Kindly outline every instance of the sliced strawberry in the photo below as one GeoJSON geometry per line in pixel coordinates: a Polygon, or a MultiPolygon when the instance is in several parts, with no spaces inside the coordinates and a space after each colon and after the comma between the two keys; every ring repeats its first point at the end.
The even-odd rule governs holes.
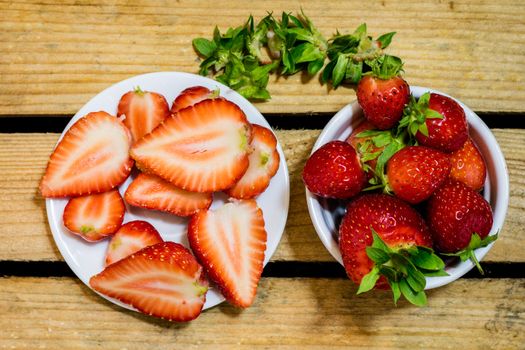
{"type": "Polygon", "coordinates": [[[205,100],[191,107],[185,108],[166,120],[152,132],[144,137],[131,148],[131,155],[137,162],[137,166],[142,170],[148,173],[152,173],[187,191],[200,192],[210,192],[222,190],[230,187],[239,180],[248,168],[251,136],[251,127],[241,109],[233,103],[221,98],[210,100],[205,100]]]}
{"type": "Polygon", "coordinates": [[[135,220],[122,225],[110,241],[106,255],[106,266],[122,259],[146,247],[163,242],[162,238],[156,229],[152,225],[145,221],[135,220]]]}
{"type": "Polygon", "coordinates": [[[125,206],[118,190],[113,190],[108,192],[73,198],[69,200],[64,210],[63,217],[64,225],[72,232],[91,242],[100,240],[115,233],[121,226],[125,212],[125,206]]]}
{"type": "Polygon", "coordinates": [[[175,113],[182,109],[193,105],[206,99],[218,97],[218,90],[212,91],[205,87],[201,86],[194,86],[186,89],[181,92],[173,102],[171,109],[171,113],[175,113]]]}
{"type": "Polygon", "coordinates": [[[465,184],[469,187],[476,191],[481,190],[484,185],[486,176],[486,165],[481,153],[471,138],[469,137],[463,146],[458,150],[450,154],[450,161],[452,166],[451,170],[450,177],[465,184]]]}
{"type": "Polygon", "coordinates": [[[169,242],[163,242],[143,249],[117,262],[107,266],[102,272],[92,277],[89,282],[91,287],[100,293],[118,300],[135,308],[145,314],[173,321],[189,321],[195,319],[200,313],[205,301],[205,296],[208,289],[208,283],[204,275],[202,267],[185,247],[177,243],[169,242]]]}
{"type": "Polygon", "coordinates": [[[118,119],[105,112],[92,112],[80,119],[68,130],[51,155],[43,178],[40,184],[40,191],[45,198],[56,197],[80,196],[95,193],[106,192],[121,184],[128,176],[133,165],[133,160],[129,158],[130,137],[127,129],[118,119]]]}
{"type": "Polygon", "coordinates": [[[201,209],[205,209],[209,208],[212,202],[212,193],[207,193],[191,192],[183,190],[164,180],[154,175],[141,173],[137,177],[129,186],[126,191],[124,198],[127,203],[134,206],[171,213],[180,216],[189,216],[201,209]]]}
{"type": "Polygon", "coordinates": [[[170,113],[168,104],[165,98],[160,94],[153,92],[143,91],[138,86],[134,91],[130,91],[123,95],[119,102],[117,116],[125,115],[124,124],[128,127],[132,134],[133,142],[135,142],[151,131],[165,119],[170,113]]]}
{"type": "Polygon", "coordinates": [[[280,160],[279,155],[276,149],[277,144],[277,140],[271,130],[256,124],[252,124],[252,140],[251,144],[253,151],[249,157],[249,165],[248,169],[242,178],[231,188],[225,192],[230,196],[239,199],[247,199],[255,197],[264,191],[268,186],[272,177],[274,176],[278,169],[280,160]]]}
{"type": "Polygon", "coordinates": [[[254,200],[230,202],[215,211],[200,211],[191,218],[188,228],[188,239],[193,252],[206,270],[209,277],[216,283],[227,300],[234,305],[241,307],[249,307],[254,300],[258,283],[263,269],[264,254],[266,247],[267,236],[264,226],[264,219],[261,211],[254,200]]]}

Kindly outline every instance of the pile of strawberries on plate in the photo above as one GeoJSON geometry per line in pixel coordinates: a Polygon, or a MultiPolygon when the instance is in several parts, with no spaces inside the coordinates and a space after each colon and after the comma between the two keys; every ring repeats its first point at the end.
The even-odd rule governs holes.
{"type": "Polygon", "coordinates": [[[464,111],[458,103],[449,97],[434,93],[426,93],[416,100],[410,93],[409,85],[399,74],[401,68],[394,63],[385,69],[370,72],[361,79],[357,87],[357,97],[365,118],[353,131],[347,141],[331,141],[314,152],[306,162],[303,173],[303,181],[310,192],[321,197],[345,200],[346,212],[339,227],[339,245],[345,269],[349,277],[359,285],[358,294],[374,288],[392,289],[395,303],[401,295],[415,305],[426,305],[425,277],[446,275],[444,262],[434,251],[443,256],[458,256],[463,261],[470,259],[481,269],[474,253],[475,248],[486,246],[496,239],[497,235],[488,236],[493,224],[491,207],[479,192],[483,188],[486,176],[486,166],[482,155],[469,135],[469,129],[464,111]]]}
{"type": "Polygon", "coordinates": [[[163,95],[138,89],[124,94],[119,101],[117,117],[105,112],[92,112],[79,119],[64,135],[51,156],[40,186],[41,194],[47,198],[70,197],[63,214],[64,227],[91,243],[110,238],[104,270],[90,279],[91,287],[102,294],[119,300],[146,314],[174,321],[187,321],[195,318],[201,313],[209,286],[208,278],[215,282],[226,299],[235,306],[246,307],[252,305],[263,267],[267,238],[263,215],[254,198],[264,191],[277,171],[280,162],[275,135],[265,127],[249,123],[243,111],[235,104],[202,86],[185,89],[174,101],[171,110],[163,95]],[[124,200],[130,205],[169,213],[189,218],[188,238],[193,254],[181,244],[164,241],[155,228],[146,221],[133,221],[122,225],[125,212],[124,200]],[[216,191],[223,191],[233,199],[216,210],[209,209],[216,191]],[[117,189],[129,176],[134,164],[141,172],[127,188],[123,199],[117,189]]]}

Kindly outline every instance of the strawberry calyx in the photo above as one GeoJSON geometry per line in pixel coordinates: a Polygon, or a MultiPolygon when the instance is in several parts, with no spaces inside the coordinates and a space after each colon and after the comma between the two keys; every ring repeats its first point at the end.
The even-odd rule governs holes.
{"type": "Polygon", "coordinates": [[[389,247],[379,236],[372,227],[373,241],[372,245],[366,248],[367,256],[375,263],[370,272],[364,276],[356,293],[359,294],[372,290],[381,276],[385,277],[392,290],[394,302],[397,306],[397,302],[402,295],[411,303],[417,306],[424,306],[428,303],[424,290],[426,285],[426,281],[425,277],[448,276],[444,269],[445,265],[442,259],[434,253],[432,249],[424,246],[406,245],[394,247],[389,247]]]}
{"type": "Polygon", "coordinates": [[[370,62],[371,71],[364,74],[365,76],[370,74],[382,80],[388,80],[395,77],[400,75],[403,70],[403,62],[399,57],[385,54],[370,62]]]}
{"type": "Polygon", "coordinates": [[[366,130],[356,135],[357,138],[370,138],[362,143],[358,143],[358,150],[361,157],[362,166],[364,171],[373,175],[369,180],[370,185],[363,190],[368,191],[380,189],[387,194],[391,194],[392,192],[386,176],[385,169],[388,160],[398,151],[407,146],[405,138],[405,134],[399,134],[393,130],[366,130]],[[377,158],[375,169],[373,169],[366,163],[377,158]],[[383,149],[380,151],[372,151],[378,148],[383,149]]]}
{"type": "Polygon", "coordinates": [[[429,135],[426,123],[426,119],[443,119],[444,117],[441,113],[429,108],[430,92],[425,92],[417,101],[413,95],[410,96],[410,100],[403,111],[403,115],[399,123],[398,129],[406,129],[411,138],[414,138],[417,133],[419,132],[425,136],[429,135]]]}
{"type": "Polygon", "coordinates": [[[485,247],[494,242],[498,237],[498,232],[494,235],[488,236],[483,239],[476,233],[473,233],[470,241],[467,247],[455,253],[442,253],[442,255],[447,256],[452,256],[459,257],[462,262],[466,261],[470,259],[477,268],[481,275],[484,275],[484,272],[475,254],[475,250],[479,248],[485,247]]]}

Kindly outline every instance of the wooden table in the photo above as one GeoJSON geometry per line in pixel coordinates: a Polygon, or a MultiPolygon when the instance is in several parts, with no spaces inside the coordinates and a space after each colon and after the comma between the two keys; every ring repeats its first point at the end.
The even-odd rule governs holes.
{"type": "Polygon", "coordinates": [[[26,0],[0,2],[0,283],[0,349],[187,348],[316,348],[344,347],[381,348],[487,348],[525,349],[525,246],[522,241],[525,220],[525,4],[512,1],[414,1],[389,0],[364,2],[316,1],[170,1],[110,2],[26,0]],[[297,11],[302,7],[327,37],[336,31],[350,31],[365,21],[371,33],[398,32],[391,50],[405,59],[406,79],[413,85],[429,86],[455,96],[475,110],[490,125],[504,152],[510,174],[511,196],[506,221],[500,238],[482,264],[488,273],[483,278],[474,272],[447,286],[429,292],[429,307],[416,308],[403,301],[395,308],[388,293],[375,292],[356,297],[356,289],[320,243],[309,218],[300,173],[317,135],[331,115],[356,97],[350,87],[331,91],[314,79],[305,82],[298,76],[270,81],[271,102],[255,104],[271,122],[284,149],[291,179],[291,206],[283,240],[264,273],[254,305],[243,312],[224,304],[205,312],[191,324],[175,324],[129,312],[98,297],[72,274],[57,250],[47,224],[44,201],[36,189],[48,157],[66,121],[95,94],[114,83],[131,76],[152,71],[197,71],[191,39],[197,36],[209,37],[216,23],[222,29],[242,23],[251,12],[258,19],[268,12],[297,11]]]}

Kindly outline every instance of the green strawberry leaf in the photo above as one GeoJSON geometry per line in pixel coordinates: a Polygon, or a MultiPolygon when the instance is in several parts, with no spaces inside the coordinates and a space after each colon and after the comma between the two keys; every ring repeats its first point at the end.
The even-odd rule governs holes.
{"type": "Polygon", "coordinates": [[[421,291],[417,292],[412,289],[406,279],[402,279],[399,281],[399,285],[401,293],[409,302],[415,305],[420,307],[428,305],[427,304],[427,299],[425,294],[424,291],[421,291]]]}
{"type": "Polygon", "coordinates": [[[379,249],[388,253],[392,253],[392,249],[390,249],[384,242],[375,230],[371,227],[371,231],[373,236],[373,240],[372,247],[378,249],[379,249]]]}
{"type": "Polygon", "coordinates": [[[445,265],[442,259],[441,259],[430,250],[430,252],[427,250],[419,249],[416,255],[413,255],[410,260],[415,266],[423,269],[435,271],[444,269],[445,265]]]}
{"type": "Polygon", "coordinates": [[[332,78],[332,84],[334,88],[337,88],[342,82],[345,76],[346,72],[346,68],[349,61],[347,57],[343,55],[339,55],[339,56],[335,65],[333,69],[332,78]]]}
{"type": "Polygon", "coordinates": [[[377,264],[381,265],[382,264],[386,263],[390,258],[389,254],[386,252],[384,250],[372,247],[366,247],[366,252],[368,257],[377,264]]]}
{"type": "Polygon", "coordinates": [[[376,39],[381,45],[381,49],[386,49],[390,44],[394,35],[397,33],[395,32],[391,32],[382,35],[376,39]]]}
{"type": "Polygon", "coordinates": [[[423,291],[426,285],[426,282],[424,274],[420,271],[410,262],[407,265],[407,269],[408,273],[406,277],[406,279],[408,283],[412,289],[413,290],[417,292],[423,291]]]}
{"type": "Polygon", "coordinates": [[[434,110],[428,108],[427,110],[426,108],[425,115],[426,119],[443,119],[444,117],[442,114],[434,110]]]}
{"type": "Polygon", "coordinates": [[[324,57],[317,60],[309,62],[307,69],[309,75],[314,75],[318,73],[320,71],[324,64],[324,57]]]}
{"type": "Polygon", "coordinates": [[[397,305],[397,301],[398,301],[401,295],[400,286],[399,287],[399,282],[395,281],[390,281],[389,279],[389,284],[391,288],[393,295],[394,304],[397,305]]]}
{"type": "Polygon", "coordinates": [[[193,39],[192,43],[194,48],[197,52],[200,55],[206,58],[210,57],[215,51],[217,49],[217,45],[214,41],[210,41],[204,38],[195,38],[197,39],[193,39]]]}
{"type": "Polygon", "coordinates": [[[375,266],[370,272],[363,277],[357,292],[357,294],[360,294],[368,291],[372,289],[375,285],[380,276],[379,273],[379,269],[375,266]]]}

